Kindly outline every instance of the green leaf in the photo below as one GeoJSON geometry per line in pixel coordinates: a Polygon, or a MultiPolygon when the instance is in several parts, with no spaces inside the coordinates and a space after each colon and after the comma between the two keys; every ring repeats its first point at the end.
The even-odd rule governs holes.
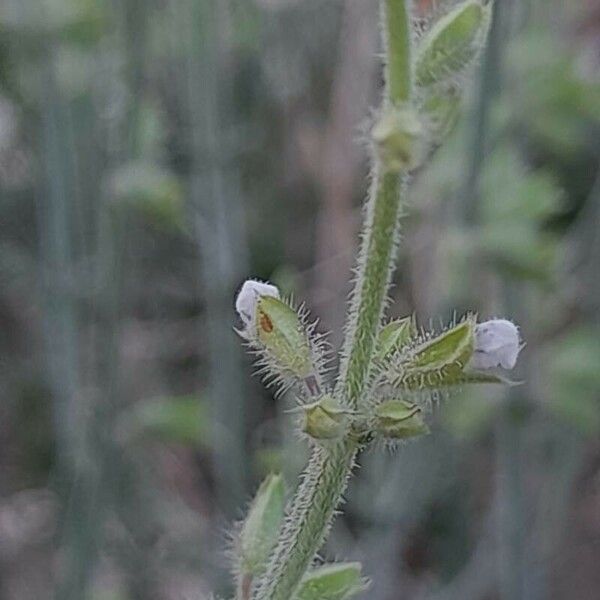
{"type": "Polygon", "coordinates": [[[242,527],[239,540],[239,550],[240,572],[244,575],[250,575],[255,576],[260,574],[264,571],[268,557],[277,539],[278,534],[284,515],[284,504],[285,490],[283,478],[279,475],[271,474],[261,484],[251,505],[246,519],[242,527]]]}
{"type": "Polygon", "coordinates": [[[379,334],[377,355],[379,359],[383,359],[390,355],[392,352],[400,350],[410,341],[410,339],[417,335],[417,329],[413,315],[405,318],[392,321],[383,327],[379,334]]]}
{"type": "Polygon", "coordinates": [[[341,563],[321,566],[311,571],[303,578],[296,600],[346,600],[359,593],[367,588],[367,582],[361,575],[361,563],[341,563]]]}
{"type": "Polygon", "coordinates": [[[482,0],[467,0],[460,3],[438,21],[424,37],[418,47],[415,68],[417,86],[425,87],[446,80],[452,80],[462,73],[472,65],[484,45],[491,20],[491,3],[484,6],[482,0]]]}

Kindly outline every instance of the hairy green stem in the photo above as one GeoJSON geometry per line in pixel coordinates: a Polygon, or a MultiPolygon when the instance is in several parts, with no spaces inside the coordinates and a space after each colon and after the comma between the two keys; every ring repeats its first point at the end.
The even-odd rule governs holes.
{"type": "Polygon", "coordinates": [[[302,578],[323,542],[331,524],[334,512],[345,487],[352,468],[357,448],[356,442],[352,440],[344,440],[331,449],[314,448],[301,482],[294,498],[279,541],[270,561],[270,566],[251,597],[262,600],[289,600],[294,597],[302,578]]]}
{"type": "Polygon", "coordinates": [[[399,232],[399,220],[401,213],[401,192],[402,182],[401,177],[394,173],[376,174],[370,199],[367,205],[367,211],[357,269],[356,282],[349,314],[337,393],[352,409],[360,406],[371,366],[371,361],[385,306],[395,255],[396,244],[399,232]]]}
{"type": "MultiPolygon", "coordinates": [[[[341,396],[350,405],[356,407],[365,390],[377,335],[381,322],[393,265],[401,211],[400,177],[396,174],[385,174],[375,177],[369,201],[358,263],[356,286],[351,307],[346,342],[350,350],[342,367],[340,379],[341,396]]],[[[354,440],[348,439],[331,449],[315,448],[310,459],[303,480],[296,493],[285,525],[267,571],[252,597],[258,600],[290,600],[317,551],[322,544],[347,483],[358,447],[354,440]]]]}
{"type": "MultiPolygon", "coordinates": [[[[388,173],[376,164],[367,204],[356,271],[355,285],[348,317],[339,378],[336,387],[336,394],[341,401],[352,408],[359,408],[367,391],[373,354],[386,303],[399,233],[404,176],[397,173],[388,173]]],[[[292,501],[286,521],[266,572],[254,589],[251,597],[255,600],[289,600],[293,598],[304,575],[324,540],[347,484],[359,446],[349,431],[348,436],[332,448],[314,447],[302,481],[292,501]]],[[[410,24],[409,12],[410,0],[381,0],[384,40],[387,53],[386,69],[387,91],[384,103],[401,104],[410,100],[412,83],[410,24]]]]}
{"type": "Polygon", "coordinates": [[[386,45],[387,97],[394,104],[400,104],[410,101],[412,90],[411,29],[410,8],[411,0],[385,0],[381,5],[383,13],[382,17],[384,24],[384,41],[386,45]]]}

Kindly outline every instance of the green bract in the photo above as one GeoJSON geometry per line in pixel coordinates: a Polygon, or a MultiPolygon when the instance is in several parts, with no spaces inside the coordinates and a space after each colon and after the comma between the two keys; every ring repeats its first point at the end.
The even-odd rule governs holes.
{"type": "Polygon", "coordinates": [[[393,352],[399,350],[409,342],[413,337],[417,335],[417,331],[414,317],[412,316],[392,321],[383,327],[379,334],[378,343],[378,350],[377,354],[379,359],[384,359],[393,352]]]}
{"type": "Polygon", "coordinates": [[[256,332],[258,339],[271,358],[276,362],[280,370],[287,371],[300,379],[308,377],[314,371],[309,338],[299,316],[289,305],[277,298],[263,295],[257,303],[256,332]]]}
{"type": "Polygon", "coordinates": [[[474,331],[475,321],[474,317],[469,317],[464,321],[439,335],[420,344],[408,352],[401,352],[391,358],[387,376],[389,382],[394,386],[409,390],[417,390],[429,388],[436,388],[454,385],[464,382],[465,375],[464,369],[472,355],[474,344],[474,331]]]}
{"type": "Polygon", "coordinates": [[[323,440],[334,439],[339,437],[345,432],[347,419],[346,417],[347,413],[332,396],[327,395],[316,402],[302,407],[304,414],[304,420],[301,430],[313,438],[323,440]]]}
{"type": "Polygon", "coordinates": [[[366,589],[367,583],[361,576],[361,563],[340,563],[319,567],[309,572],[303,580],[296,598],[300,600],[346,600],[366,589]]]}
{"type": "Polygon", "coordinates": [[[419,87],[425,87],[444,80],[452,79],[461,74],[472,65],[484,45],[491,17],[491,3],[486,4],[481,0],[467,0],[460,3],[438,21],[424,37],[418,46],[415,64],[415,70],[416,82],[419,87]]]}
{"type": "Polygon", "coordinates": [[[429,429],[420,415],[420,408],[411,402],[400,400],[390,400],[382,403],[375,408],[375,430],[386,438],[395,439],[405,439],[429,433],[429,429]]]}
{"type": "Polygon", "coordinates": [[[284,500],[285,492],[283,478],[279,475],[269,475],[260,486],[254,499],[242,528],[239,539],[239,569],[242,575],[250,575],[254,576],[262,573],[266,565],[267,558],[275,543],[284,514],[284,500]]]}

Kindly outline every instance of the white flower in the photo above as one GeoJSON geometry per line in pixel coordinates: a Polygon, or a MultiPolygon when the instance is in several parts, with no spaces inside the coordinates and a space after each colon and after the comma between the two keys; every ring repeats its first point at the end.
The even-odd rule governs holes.
{"type": "Polygon", "coordinates": [[[256,307],[259,300],[262,296],[280,297],[279,291],[277,287],[273,285],[254,280],[246,280],[242,286],[236,299],[235,306],[237,312],[246,326],[253,324],[256,313],[256,307]]]}
{"type": "Polygon", "coordinates": [[[520,340],[518,328],[512,322],[502,319],[495,319],[475,325],[475,342],[473,354],[468,367],[475,369],[488,369],[500,366],[505,369],[510,369],[514,368],[519,353],[523,346],[520,340]]]}

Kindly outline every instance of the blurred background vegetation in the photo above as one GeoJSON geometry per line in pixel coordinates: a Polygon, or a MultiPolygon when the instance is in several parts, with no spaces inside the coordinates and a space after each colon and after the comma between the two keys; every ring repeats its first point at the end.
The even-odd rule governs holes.
{"type": "MultiPolygon", "coordinates": [[[[257,382],[234,334],[233,295],[246,275],[268,279],[309,304],[324,330],[341,328],[368,166],[363,139],[381,87],[376,0],[1,0],[0,17],[0,600],[192,600],[228,592],[226,534],[266,471],[281,470],[292,487],[306,455],[285,414],[291,400],[275,401],[257,382]]],[[[377,600],[597,599],[600,594],[600,7],[597,0],[498,0],[491,42],[459,124],[430,167],[416,175],[394,291],[393,316],[416,312],[421,323],[473,308],[484,317],[512,315],[527,341],[517,378],[525,383],[506,392],[486,387],[455,395],[435,412],[434,434],[391,455],[367,451],[323,556],[362,560],[374,583],[367,596],[377,600]]],[[[424,24],[448,2],[414,0],[424,24]]]]}

